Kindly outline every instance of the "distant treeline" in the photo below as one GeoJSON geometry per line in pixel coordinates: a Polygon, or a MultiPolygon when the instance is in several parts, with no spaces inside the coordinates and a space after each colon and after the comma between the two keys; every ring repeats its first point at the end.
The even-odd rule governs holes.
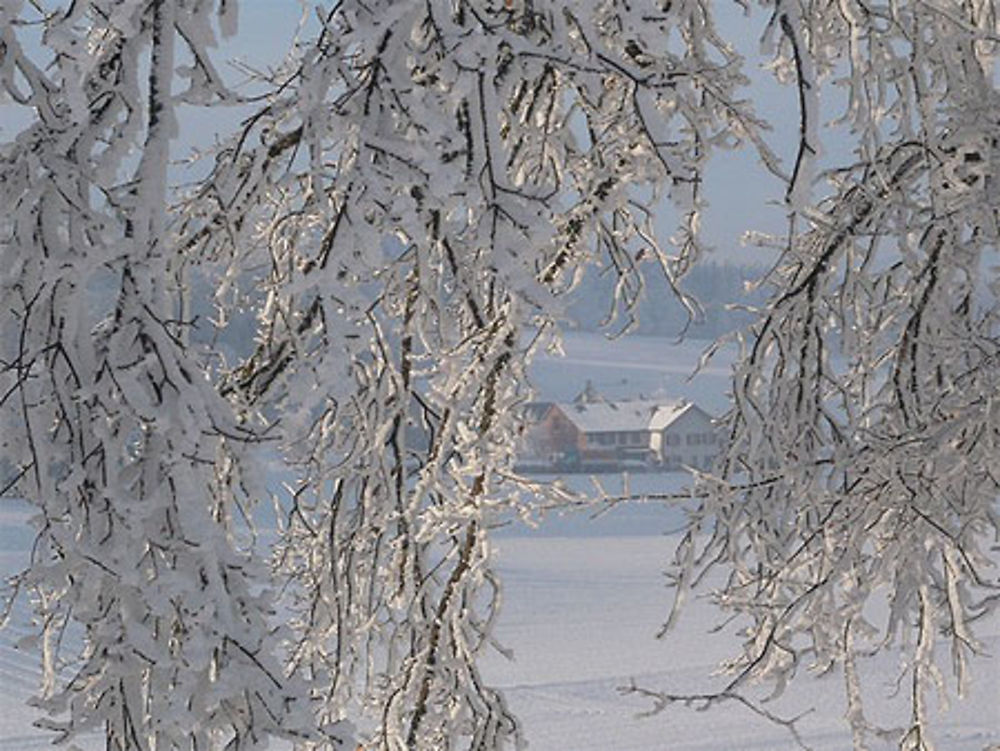
{"type": "MultiPolygon", "coordinates": [[[[754,320],[754,315],[740,308],[761,306],[767,297],[761,289],[749,291],[748,286],[762,277],[767,271],[765,267],[710,262],[697,265],[683,278],[682,289],[698,301],[701,312],[689,321],[689,313],[662,275],[649,267],[645,268],[645,286],[635,313],[639,321],[634,333],[659,336],[676,337],[687,327],[685,336],[698,339],[712,339],[745,326],[754,320]]],[[[615,280],[614,274],[591,270],[575,291],[568,311],[571,324],[584,331],[612,330],[624,327],[628,320],[628,314],[620,308],[612,321],[612,303],[615,280]]]]}

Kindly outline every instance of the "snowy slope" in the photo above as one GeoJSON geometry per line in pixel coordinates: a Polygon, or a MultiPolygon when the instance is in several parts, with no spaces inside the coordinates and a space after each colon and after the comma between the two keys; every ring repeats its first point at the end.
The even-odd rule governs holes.
{"type": "Polygon", "coordinates": [[[690,340],[679,343],[663,338],[631,336],[610,341],[603,335],[585,332],[567,332],[563,340],[564,356],[539,355],[532,368],[532,379],[540,400],[568,401],[583,390],[588,379],[592,381],[595,388],[610,398],[657,396],[693,400],[708,411],[717,414],[724,412],[729,405],[726,396],[734,351],[731,347],[724,349],[695,374],[699,360],[710,343],[699,340],[690,340]]]}
{"type": "MultiPolygon", "coordinates": [[[[499,626],[499,641],[514,651],[513,661],[492,653],[485,663],[487,678],[502,688],[521,721],[532,751],[690,751],[783,750],[797,747],[788,732],[735,705],[722,705],[706,713],[675,706],[648,718],[636,716],[652,707],[648,700],[619,693],[633,681],[650,689],[693,692],[719,686],[720,678],[712,676],[719,660],[739,644],[732,630],[711,634],[717,616],[703,602],[690,603],[676,630],[660,641],[654,638],[670,603],[662,573],[684,518],[683,507],[672,503],[626,504],[592,518],[595,512],[550,513],[536,529],[508,527],[497,533],[498,564],[504,579],[504,611],[499,626]]],[[[611,349],[599,335],[571,334],[566,341],[567,360],[543,359],[534,372],[543,398],[570,399],[586,378],[635,393],[663,388],[671,395],[697,399],[712,411],[724,410],[727,367],[724,361],[690,383],[687,379],[701,351],[701,343],[672,347],[660,340],[627,339],[611,349]]],[[[988,655],[977,663],[972,697],[954,704],[938,723],[937,739],[939,751],[978,751],[1000,748],[1000,623],[993,621],[984,630],[988,655]]],[[[14,646],[27,632],[24,604],[8,628],[0,633],[0,751],[48,747],[51,737],[31,727],[35,714],[23,704],[36,689],[39,673],[35,653],[14,646]]],[[[811,677],[803,671],[802,679],[768,709],[783,716],[809,712],[799,722],[806,744],[818,751],[849,749],[850,736],[842,719],[844,705],[839,676],[811,677]]],[[[0,502],[0,568],[5,575],[17,570],[29,552],[31,537],[24,508],[0,502]]],[[[890,654],[865,667],[876,687],[867,698],[880,711],[892,712],[896,667],[890,654]]],[[[677,491],[685,484],[683,475],[642,474],[630,479],[633,491],[677,491]]],[[[620,488],[620,478],[599,479],[612,494],[620,488]]],[[[591,485],[586,476],[571,479],[581,491],[591,485]]],[[[83,744],[85,751],[102,747],[97,738],[83,744]]]]}
{"type": "MultiPolygon", "coordinates": [[[[500,561],[506,584],[505,616],[500,627],[499,640],[514,651],[514,661],[490,658],[487,675],[504,688],[511,706],[521,719],[532,751],[679,750],[791,749],[797,746],[788,732],[737,705],[722,705],[706,713],[676,706],[648,718],[637,717],[653,705],[647,700],[618,692],[633,682],[651,689],[690,693],[719,687],[721,679],[712,677],[719,660],[738,644],[732,632],[709,634],[717,616],[703,603],[690,603],[677,629],[662,640],[654,639],[669,602],[660,572],[677,538],[657,536],[652,530],[641,536],[554,538],[545,539],[515,538],[500,540],[500,561]]],[[[945,751],[982,751],[1000,742],[1000,677],[996,655],[1000,654],[1000,622],[987,628],[989,657],[978,662],[972,696],[954,705],[937,723],[937,746],[945,751]]],[[[776,714],[790,717],[809,712],[798,722],[806,744],[817,751],[851,748],[851,738],[843,720],[844,704],[839,674],[816,678],[804,674],[781,700],[764,706],[776,714]]],[[[866,669],[881,689],[865,697],[880,713],[893,711],[895,660],[888,655],[866,669]]]]}
{"type": "MultiPolygon", "coordinates": [[[[711,676],[717,662],[736,643],[731,635],[708,635],[714,616],[706,607],[694,602],[676,630],[661,641],[654,638],[669,602],[660,573],[676,537],[657,534],[658,526],[671,527],[677,515],[664,511],[662,526],[655,523],[654,509],[638,507],[593,520],[581,515],[552,521],[567,532],[590,527],[576,537],[547,536],[546,524],[533,534],[505,534],[499,541],[499,561],[505,584],[505,606],[498,639],[514,651],[514,661],[492,654],[486,664],[487,677],[502,688],[521,721],[532,751],[724,751],[740,749],[791,749],[796,747],[787,732],[734,705],[703,712],[677,707],[648,718],[636,717],[651,706],[648,701],[618,692],[633,681],[649,688],[688,692],[707,689],[719,684],[711,676]],[[612,530],[631,534],[602,535],[605,522],[612,530]]],[[[51,738],[31,727],[33,712],[22,704],[34,691],[39,674],[35,656],[12,646],[25,630],[15,626],[0,635],[0,751],[48,747],[51,738]]],[[[946,751],[980,751],[1000,742],[1000,685],[995,658],[980,663],[972,698],[955,704],[939,725],[938,747],[946,751]]],[[[850,738],[842,721],[841,683],[835,675],[812,681],[807,678],[771,710],[788,716],[811,710],[800,722],[807,745],[819,751],[850,748],[850,738]]],[[[992,655],[1000,653],[1000,624],[993,623],[988,647],[992,655]]],[[[883,665],[885,695],[891,693],[892,664],[883,665]]],[[[6,553],[0,560],[8,571],[18,556],[6,553]]],[[[96,738],[83,746],[89,751],[101,747],[96,738]]]]}

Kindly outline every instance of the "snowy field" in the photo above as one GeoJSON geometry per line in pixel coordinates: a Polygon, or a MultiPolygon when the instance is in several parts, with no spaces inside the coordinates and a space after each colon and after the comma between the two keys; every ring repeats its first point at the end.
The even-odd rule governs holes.
{"type": "Polygon", "coordinates": [[[554,401],[571,401],[591,381],[596,390],[610,398],[651,397],[684,398],[696,402],[708,411],[717,414],[724,412],[728,407],[727,392],[733,348],[724,349],[693,377],[695,369],[709,342],[690,340],[678,343],[670,339],[638,336],[629,336],[610,341],[602,335],[586,332],[568,332],[563,339],[565,357],[539,356],[533,366],[533,375],[539,398],[554,401]]]}
{"type": "MultiPolygon", "coordinates": [[[[515,660],[490,659],[487,674],[505,693],[513,711],[521,718],[532,751],[726,751],[742,749],[774,750],[799,748],[788,731],[735,704],[720,705],[707,712],[675,706],[653,716],[639,717],[653,706],[650,701],[620,691],[634,682],[644,688],[689,694],[719,688],[724,680],[714,675],[719,662],[739,644],[733,630],[712,634],[719,617],[705,603],[689,603],[676,629],[660,641],[655,638],[670,602],[661,571],[678,538],[657,531],[676,528],[677,512],[668,508],[623,508],[602,519],[558,519],[559,536],[547,537],[545,524],[533,537],[522,535],[499,539],[500,567],[506,583],[504,616],[499,629],[499,640],[514,651],[515,660]]],[[[995,621],[985,630],[988,655],[977,664],[972,694],[938,718],[936,740],[939,751],[981,751],[1000,748],[1000,623],[995,621]]],[[[844,703],[840,673],[817,678],[805,671],[781,699],[762,706],[781,717],[803,716],[797,724],[805,744],[816,751],[851,749],[851,737],[843,721],[844,703]]],[[[874,717],[892,717],[895,724],[906,722],[898,707],[904,697],[894,682],[899,666],[889,654],[862,668],[875,689],[866,695],[874,717]]],[[[872,743],[870,749],[895,747],[872,743]]]]}
{"type": "MultiPolygon", "coordinates": [[[[718,619],[705,603],[690,602],[676,630],[660,641],[654,638],[671,602],[662,573],[683,522],[683,509],[676,505],[652,503],[619,506],[601,515],[588,511],[548,515],[537,528],[509,527],[497,534],[498,562],[505,583],[503,616],[499,625],[499,641],[513,652],[513,660],[491,654],[484,667],[488,679],[501,688],[522,723],[531,751],[691,751],[783,750],[797,748],[788,732],[738,705],[720,705],[707,712],[676,706],[643,718],[652,702],[620,691],[633,683],[648,689],[692,693],[720,687],[722,679],[713,675],[719,661],[739,644],[732,627],[710,634],[718,619]]],[[[630,339],[611,349],[598,336],[570,335],[565,361],[543,360],[536,368],[542,398],[570,399],[589,377],[597,387],[619,395],[656,392],[696,399],[715,412],[725,407],[726,366],[717,364],[693,381],[686,381],[702,347],[698,343],[670,346],[668,342],[630,339]],[[568,371],[580,382],[565,380],[568,371]]],[[[987,655],[976,662],[972,694],[937,718],[936,739],[938,751],[1000,750],[1000,621],[983,625],[987,655]]],[[[26,635],[23,610],[0,636],[0,751],[49,747],[51,737],[31,727],[35,715],[24,704],[36,688],[39,674],[36,655],[15,645],[26,635]]],[[[804,666],[799,680],[778,700],[764,706],[781,717],[803,715],[798,724],[806,745],[818,751],[848,750],[852,742],[843,720],[842,684],[838,674],[816,678],[804,666]]],[[[862,665],[869,679],[871,715],[903,723],[895,680],[899,667],[891,654],[862,665]]],[[[32,541],[25,524],[26,510],[9,504],[0,505],[0,565],[6,575],[18,569],[32,541]]],[[[680,490],[684,476],[643,474],[632,479],[632,490],[680,490]]],[[[604,477],[599,479],[613,492],[620,478],[604,477]]],[[[103,747],[96,738],[82,746],[88,751],[103,747]]],[[[576,476],[580,489],[591,481],[576,476]]]]}

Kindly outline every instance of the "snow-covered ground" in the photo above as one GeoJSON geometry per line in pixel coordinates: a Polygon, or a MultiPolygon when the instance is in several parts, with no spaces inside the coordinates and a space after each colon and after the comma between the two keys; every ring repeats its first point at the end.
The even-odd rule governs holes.
{"type": "MultiPolygon", "coordinates": [[[[39,715],[25,704],[38,690],[41,673],[37,651],[22,642],[30,635],[26,603],[21,600],[9,623],[0,633],[0,751],[11,751],[51,747],[52,736],[36,729],[31,724],[39,715]]],[[[3,581],[21,569],[28,556],[32,535],[27,523],[28,511],[24,504],[0,498],[0,573],[3,581]]],[[[97,749],[96,738],[92,748],[97,749]]]]}
{"type": "MultiPolygon", "coordinates": [[[[653,707],[651,701],[620,691],[634,682],[644,688],[688,694],[719,687],[722,679],[713,675],[719,662],[739,644],[731,629],[717,634],[709,633],[719,618],[705,603],[689,602],[677,628],[660,641],[655,638],[670,602],[661,571],[678,538],[656,532],[675,526],[675,514],[663,509],[659,523],[646,507],[630,518],[632,509],[621,509],[614,536],[580,535],[553,537],[512,536],[498,541],[500,565],[506,583],[504,616],[499,627],[499,640],[514,651],[515,660],[489,659],[487,675],[503,688],[513,711],[521,718],[531,751],[675,751],[797,748],[789,732],[736,704],[720,705],[707,712],[675,706],[653,716],[639,717],[653,707]]],[[[972,695],[954,704],[937,722],[936,738],[940,751],[981,751],[1000,748],[1000,624],[996,620],[984,630],[988,655],[977,663],[972,695]]],[[[815,678],[805,671],[780,700],[762,705],[777,716],[794,717],[804,713],[797,725],[806,744],[817,751],[850,749],[852,740],[843,719],[845,706],[840,673],[815,678]]],[[[873,688],[866,697],[875,718],[892,717],[895,724],[905,722],[898,707],[904,697],[894,682],[899,667],[891,654],[864,666],[873,688]]],[[[605,519],[587,521],[599,530],[605,519]]],[[[870,748],[890,748],[872,742],[870,748]]]]}
{"type": "MultiPolygon", "coordinates": [[[[690,693],[720,686],[720,678],[712,675],[721,659],[739,644],[732,628],[712,634],[718,616],[703,602],[690,602],[676,630],[660,641],[654,638],[671,602],[662,571],[671,554],[684,513],[679,504],[651,503],[619,506],[593,518],[593,510],[550,515],[535,529],[508,526],[497,535],[498,564],[505,583],[503,616],[499,625],[499,641],[515,653],[512,661],[494,653],[485,662],[488,679],[501,688],[521,721],[532,751],[690,751],[783,750],[797,747],[787,731],[737,705],[720,705],[705,713],[677,705],[651,717],[637,716],[651,708],[650,701],[620,691],[633,683],[648,689],[690,693]]],[[[627,339],[611,351],[599,336],[576,334],[568,337],[566,361],[543,360],[535,370],[545,399],[570,399],[589,377],[598,388],[613,386],[622,393],[663,392],[698,400],[714,412],[724,408],[725,364],[717,365],[694,381],[686,381],[702,348],[697,342],[675,347],[658,340],[627,339]],[[568,371],[580,382],[565,380],[568,371]]],[[[971,696],[954,704],[937,722],[936,739],[940,751],[1000,750],[1000,620],[982,626],[987,655],[976,662],[971,696]]],[[[31,727],[36,715],[23,704],[36,688],[39,674],[36,655],[15,645],[26,634],[23,611],[0,636],[0,751],[47,747],[52,738],[31,727]]],[[[844,704],[839,675],[813,677],[806,670],[780,700],[764,705],[778,716],[803,716],[798,724],[807,746],[820,751],[850,749],[851,739],[843,720],[844,704]]],[[[0,501],[0,567],[5,574],[16,571],[27,555],[31,538],[24,509],[0,501]]],[[[894,683],[898,668],[891,653],[866,664],[872,714],[893,714],[901,698],[894,683]]],[[[642,474],[632,479],[632,490],[673,491],[684,485],[683,475],[642,474]]],[[[613,493],[619,478],[600,478],[613,493]]],[[[101,747],[95,737],[85,751],[101,747]]],[[[574,477],[572,483],[589,483],[586,477],[574,477]]]]}

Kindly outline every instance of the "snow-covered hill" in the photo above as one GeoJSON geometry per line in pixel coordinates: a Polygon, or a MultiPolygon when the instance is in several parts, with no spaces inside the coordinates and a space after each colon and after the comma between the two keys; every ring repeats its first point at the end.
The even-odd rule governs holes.
{"type": "MultiPolygon", "coordinates": [[[[736,704],[720,705],[705,713],[677,705],[651,717],[637,716],[653,707],[649,700],[620,691],[633,683],[644,688],[689,693],[720,686],[721,677],[713,676],[719,660],[739,647],[734,625],[712,634],[718,617],[703,601],[690,603],[676,630],[663,639],[654,638],[671,602],[662,571],[671,554],[685,511],[679,504],[650,503],[550,514],[534,529],[512,525],[497,533],[498,563],[503,577],[505,603],[498,631],[499,642],[514,652],[512,661],[494,653],[485,662],[486,677],[503,690],[523,726],[531,751],[692,751],[783,750],[797,747],[789,732],[736,704]]],[[[543,358],[534,370],[543,398],[566,399],[586,379],[639,392],[666,389],[720,412],[725,407],[726,361],[718,362],[695,380],[687,381],[701,351],[701,344],[674,346],[662,340],[627,339],[611,347],[600,335],[572,334],[566,340],[566,359],[543,358]]],[[[940,751],[981,751],[1000,748],[1000,622],[981,625],[986,653],[974,666],[973,694],[939,717],[936,738],[940,751]]],[[[15,646],[27,633],[27,605],[22,601],[8,628],[0,633],[0,751],[48,747],[52,737],[31,727],[37,715],[25,705],[40,679],[36,652],[15,646]]],[[[781,699],[764,706],[779,716],[803,716],[798,722],[805,744],[818,751],[840,751],[850,747],[840,675],[812,676],[804,665],[799,678],[781,699]]],[[[31,536],[25,507],[2,501],[0,508],[0,567],[5,575],[16,571],[30,551],[31,536]]],[[[899,696],[894,658],[890,653],[863,665],[875,688],[866,697],[874,710],[892,715],[899,696]]],[[[643,474],[629,480],[634,491],[678,491],[686,481],[682,475],[643,474]]],[[[620,477],[596,478],[612,493],[620,489],[620,477]]],[[[581,491],[593,486],[586,476],[571,479],[581,491]]],[[[103,747],[96,738],[83,745],[86,751],[103,747]]]]}

